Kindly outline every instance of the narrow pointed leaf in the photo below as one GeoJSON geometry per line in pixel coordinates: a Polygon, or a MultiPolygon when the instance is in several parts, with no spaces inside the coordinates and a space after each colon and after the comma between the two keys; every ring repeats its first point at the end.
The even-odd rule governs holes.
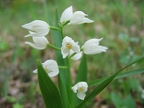
{"type": "MultiPolygon", "coordinates": [[[[141,69],[131,70],[133,71],[124,72],[120,74],[119,74],[113,79],[118,79],[130,76],[138,74],[144,73],[144,68],[139,68],[141,69]]],[[[88,84],[89,86],[93,86],[99,84],[108,78],[109,77],[105,77],[103,78],[89,82],[88,84]]]]}
{"type": "Polygon", "coordinates": [[[92,99],[104,89],[116,76],[122,71],[126,68],[137,62],[138,62],[144,59],[144,55],[143,57],[141,57],[138,59],[130,63],[117,72],[113,75],[109,77],[105,80],[99,85],[95,88],[94,89],[85,99],[84,101],[83,101],[77,106],[74,108],[82,108],[83,105],[88,101],[92,99]]]}
{"type": "Polygon", "coordinates": [[[59,92],[57,88],[53,82],[43,68],[40,62],[38,60],[38,79],[41,92],[46,106],[46,108],[63,108],[62,105],[61,97],[60,96],[59,92]]]}
{"type": "Polygon", "coordinates": [[[87,81],[87,62],[86,55],[84,54],[81,61],[78,71],[75,83],[77,83],[81,81],[87,81]]]}

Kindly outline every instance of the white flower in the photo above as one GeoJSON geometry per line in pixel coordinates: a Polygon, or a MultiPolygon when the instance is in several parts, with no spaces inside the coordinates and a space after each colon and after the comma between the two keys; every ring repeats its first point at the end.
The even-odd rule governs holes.
{"type": "Polygon", "coordinates": [[[101,39],[103,38],[99,39],[91,39],[85,42],[83,46],[82,47],[84,53],[87,54],[91,54],[89,55],[93,54],[97,54],[102,52],[106,52],[106,51],[108,48],[104,46],[100,46],[99,43],[99,41],[103,40],[101,39]]]}
{"type": "Polygon", "coordinates": [[[87,83],[85,82],[78,82],[77,84],[72,87],[73,92],[76,93],[77,93],[77,97],[82,100],[84,100],[85,96],[86,96],[85,92],[87,91],[88,87],[87,83]]]}
{"type": "Polygon", "coordinates": [[[47,39],[44,37],[32,37],[32,39],[34,43],[29,42],[25,42],[25,44],[27,44],[36,49],[40,50],[45,49],[48,43],[49,43],[47,39]]]}
{"type": "Polygon", "coordinates": [[[78,11],[74,12],[74,13],[71,18],[70,23],[71,24],[77,24],[90,23],[94,22],[94,21],[87,18],[85,17],[88,15],[81,11],[78,11]]]}
{"type": "Polygon", "coordinates": [[[80,52],[80,48],[77,42],[74,42],[74,40],[71,40],[73,39],[67,36],[63,39],[61,50],[63,57],[63,58],[67,58],[66,57],[71,54],[70,53],[71,49],[72,51],[77,53],[80,52]]]}
{"type": "Polygon", "coordinates": [[[61,16],[60,22],[63,23],[67,21],[70,21],[69,25],[70,24],[77,24],[90,23],[94,22],[94,21],[87,18],[85,17],[87,16],[84,12],[80,11],[77,11],[73,13],[73,10],[71,5],[70,7],[69,7],[66,9],[64,11],[61,16]]]}
{"type": "MultiPolygon", "coordinates": [[[[58,66],[56,61],[54,60],[49,60],[45,61],[44,63],[42,63],[44,70],[48,73],[49,77],[53,77],[57,75],[59,72],[58,66]]],[[[33,73],[37,73],[37,69],[33,71],[33,73]]]]}
{"type": "Polygon", "coordinates": [[[64,11],[61,16],[60,21],[62,23],[70,20],[73,14],[72,6],[71,6],[66,9],[64,11]]]}
{"type": "Polygon", "coordinates": [[[26,24],[22,25],[23,28],[30,30],[28,35],[24,36],[27,37],[32,36],[39,37],[47,35],[49,33],[50,27],[45,21],[37,20],[35,20],[31,22],[26,24]]]}

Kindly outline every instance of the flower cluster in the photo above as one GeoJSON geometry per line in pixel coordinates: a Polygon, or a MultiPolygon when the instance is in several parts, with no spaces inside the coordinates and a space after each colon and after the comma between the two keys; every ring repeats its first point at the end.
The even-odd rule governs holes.
{"type": "Polygon", "coordinates": [[[73,42],[75,41],[71,38],[67,36],[63,39],[61,50],[63,57],[64,58],[66,58],[68,56],[72,56],[73,61],[74,60],[77,60],[81,58],[83,53],[86,54],[90,55],[95,54],[101,53],[102,52],[106,52],[106,51],[108,48],[104,46],[100,46],[99,43],[100,40],[101,42],[102,38],[100,39],[95,39],[97,38],[91,39],[85,42],[83,46],[82,46],[80,50],[80,45],[79,47],[78,42],[73,42]]]}
{"type": "MultiPolygon", "coordinates": [[[[104,38],[98,39],[95,38],[87,40],[81,47],[80,47],[79,43],[74,41],[71,37],[67,36],[64,37],[62,41],[62,45],[61,48],[56,48],[58,47],[51,44],[50,44],[46,37],[50,30],[56,30],[60,29],[52,26],[51,26],[44,21],[39,20],[35,20],[22,26],[24,28],[29,30],[29,34],[24,37],[32,37],[33,43],[31,42],[25,42],[25,44],[27,44],[36,49],[41,50],[45,49],[48,46],[57,50],[60,50],[63,58],[67,58],[67,57],[73,60],[79,60],[82,56],[83,54],[94,55],[92,54],[97,54],[102,52],[106,52],[107,48],[107,47],[99,45],[99,42],[104,38]]],[[[91,23],[95,21],[91,20],[90,20],[84,12],[80,11],[73,12],[72,6],[71,6],[66,9],[63,12],[60,19],[59,24],[61,28],[67,25],[73,25],[87,23],[91,23]]],[[[50,77],[54,77],[54,76],[58,75],[59,71],[59,67],[56,61],[54,60],[48,60],[43,63],[42,64],[42,65],[44,69],[50,77]]],[[[82,100],[84,100],[85,95],[86,96],[85,92],[87,91],[88,87],[87,83],[85,82],[78,82],[77,84],[72,87],[73,92],[76,93],[77,93],[77,97],[82,100]]],[[[33,73],[37,73],[37,69],[33,71],[33,73]]]]}
{"type": "Polygon", "coordinates": [[[33,21],[29,23],[22,26],[24,28],[29,30],[29,34],[24,37],[30,37],[31,36],[34,43],[29,42],[25,42],[25,44],[27,44],[34,48],[38,49],[39,50],[45,49],[46,47],[49,42],[48,42],[47,38],[44,37],[49,33],[50,28],[49,30],[49,26],[50,27],[46,22],[40,20],[37,20],[33,21]]]}

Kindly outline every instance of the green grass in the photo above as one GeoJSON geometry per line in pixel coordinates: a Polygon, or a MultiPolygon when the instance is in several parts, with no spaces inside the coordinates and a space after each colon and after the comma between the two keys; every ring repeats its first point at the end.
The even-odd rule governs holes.
{"type": "MultiPolygon", "coordinates": [[[[141,0],[134,1],[136,0],[103,0],[99,1],[93,0],[89,1],[83,0],[58,0],[48,0],[47,3],[48,8],[51,14],[52,21],[54,21],[54,12],[57,7],[60,16],[64,9],[72,5],[75,11],[79,10],[83,11],[87,14],[89,18],[95,21],[95,22],[91,24],[77,25],[69,26],[65,27],[65,34],[71,36],[75,41],[79,41],[81,46],[87,39],[94,38],[103,38],[100,44],[109,47],[108,51],[105,53],[99,54],[92,56],[88,56],[88,61],[91,61],[88,63],[89,77],[89,81],[92,80],[110,75],[115,72],[134,59],[144,54],[144,16],[143,12],[144,2],[141,0]]],[[[11,90],[10,82],[15,81],[19,81],[22,85],[26,83],[29,84],[28,87],[19,87],[20,91],[15,97],[22,99],[9,103],[13,104],[18,102],[23,105],[27,103],[32,103],[33,104],[37,102],[40,94],[37,87],[38,83],[34,78],[35,75],[31,72],[36,68],[36,59],[40,58],[43,62],[47,59],[54,58],[53,52],[50,50],[40,52],[24,44],[24,40],[25,41],[30,39],[23,38],[28,32],[21,27],[24,24],[32,21],[38,19],[48,21],[46,16],[44,7],[43,2],[37,2],[26,0],[14,0],[13,2],[5,3],[4,0],[0,2],[0,25],[0,55],[2,59],[0,61],[0,87],[0,91],[4,91],[0,95],[0,97],[4,97],[8,95],[11,90]],[[30,86],[32,82],[32,88],[30,86]],[[31,100],[28,102],[27,99],[31,100]],[[36,88],[36,90],[33,89],[36,88]]],[[[127,86],[133,81],[129,81],[129,78],[119,80],[115,81],[103,92],[101,97],[105,99],[107,104],[113,102],[110,99],[110,91],[114,91],[119,94],[123,95],[125,97],[128,95],[125,86],[127,86]]],[[[136,92],[136,95],[131,96],[136,100],[137,99],[144,105],[140,97],[140,93],[137,89],[130,93],[136,92]]],[[[139,79],[140,85],[144,87],[142,77],[144,75],[138,75],[131,78],[135,79],[139,79]]],[[[143,65],[142,63],[138,65],[134,65],[127,69],[128,70],[137,68],[143,65]]],[[[51,43],[52,42],[51,33],[47,36],[51,43]]],[[[131,91],[133,87],[129,87],[127,91],[131,91]]],[[[9,95],[12,97],[14,95],[9,95]]],[[[94,104],[93,102],[91,106],[94,104]]]]}

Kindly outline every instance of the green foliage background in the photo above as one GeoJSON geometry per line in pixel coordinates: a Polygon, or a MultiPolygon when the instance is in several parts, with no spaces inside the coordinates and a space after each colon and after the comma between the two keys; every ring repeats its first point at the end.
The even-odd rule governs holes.
{"type": "MultiPolygon", "coordinates": [[[[75,26],[67,26],[64,32],[75,40],[79,41],[81,45],[88,39],[93,38],[102,38],[103,36],[103,41],[101,41],[101,45],[108,46],[108,52],[92,56],[87,56],[88,66],[88,80],[90,81],[110,75],[120,69],[128,63],[133,60],[143,55],[144,55],[144,0],[99,0],[101,1],[91,0],[47,0],[47,6],[50,12],[50,16],[53,23],[55,20],[55,9],[58,9],[59,18],[64,9],[72,5],[74,9],[74,11],[79,10],[83,11],[88,14],[89,18],[95,21],[94,23],[75,26]]],[[[27,108],[34,105],[41,108],[44,108],[43,102],[41,99],[41,94],[38,88],[37,76],[31,72],[36,68],[36,59],[41,59],[41,61],[45,61],[46,59],[55,58],[54,52],[49,49],[49,48],[45,51],[39,51],[28,46],[23,43],[28,40],[31,40],[23,37],[28,33],[21,26],[26,23],[30,22],[37,19],[43,20],[48,22],[46,11],[43,0],[0,0],[0,58],[0,100],[5,99],[5,101],[0,104],[0,108],[1,106],[8,107],[12,106],[15,108],[18,106],[22,107],[27,108]]],[[[118,94],[120,98],[125,99],[130,98],[136,102],[140,103],[140,107],[144,105],[144,103],[140,95],[139,86],[144,87],[144,83],[143,74],[127,78],[116,80],[110,85],[97,97],[93,101],[88,103],[89,108],[96,107],[96,103],[105,104],[108,106],[116,106],[116,102],[113,101],[114,93],[118,94]]],[[[77,74],[78,66],[79,62],[73,64],[72,72],[77,74]]],[[[126,70],[131,70],[142,66],[143,64],[134,65],[126,70]]],[[[47,36],[50,42],[54,42],[52,40],[51,34],[47,36]]]]}

